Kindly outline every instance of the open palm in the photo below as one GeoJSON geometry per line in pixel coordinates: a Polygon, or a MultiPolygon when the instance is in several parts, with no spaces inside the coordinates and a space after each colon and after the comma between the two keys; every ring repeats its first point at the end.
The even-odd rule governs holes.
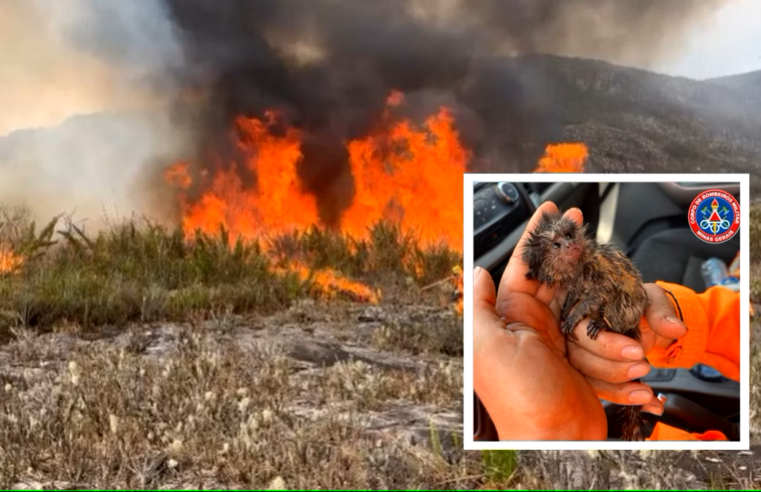
{"type": "MultiPolygon", "coordinates": [[[[560,309],[564,297],[563,293],[524,276],[528,269],[522,260],[522,252],[528,233],[536,227],[543,212],[557,212],[557,206],[550,202],[542,205],[533,216],[503,275],[498,294],[489,274],[482,270],[474,272],[474,388],[493,420],[501,440],[603,440],[607,434],[607,422],[603,408],[595,391],[582,374],[572,367],[568,359],[566,341],[559,328],[560,309]]],[[[579,223],[583,220],[579,209],[572,209],[565,214],[579,223]]]]}

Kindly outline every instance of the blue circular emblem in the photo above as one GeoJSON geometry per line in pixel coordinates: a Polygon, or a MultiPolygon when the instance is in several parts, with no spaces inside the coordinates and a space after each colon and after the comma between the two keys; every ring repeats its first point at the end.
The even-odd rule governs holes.
{"type": "Polygon", "coordinates": [[[691,228],[698,238],[708,243],[719,243],[727,241],[735,235],[739,227],[740,219],[739,204],[735,198],[730,194],[721,190],[708,190],[698,195],[691,204],[689,211],[689,222],[691,228]]]}

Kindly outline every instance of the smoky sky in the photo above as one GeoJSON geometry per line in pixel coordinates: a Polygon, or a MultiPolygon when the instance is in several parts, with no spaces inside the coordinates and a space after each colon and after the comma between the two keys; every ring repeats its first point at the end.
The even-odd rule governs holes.
{"type": "MultiPolygon", "coordinates": [[[[171,67],[172,77],[181,87],[205,94],[196,105],[178,104],[177,120],[191,123],[197,135],[195,155],[200,162],[211,152],[226,152],[224,145],[236,115],[259,116],[267,109],[278,109],[287,123],[303,131],[301,174],[307,188],[318,195],[323,219],[331,223],[352,198],[351,181],[346,179],[348,168],[345,142],[365,135],[377,123],[390,90],[401,90],[408,96],[403,110],[414,116],[438,102],[452,107],[464,142],[476,155],[470,166],[485,170],[529,171],[546,144],[559,136],[551,91],[546,90],[547,65],[540,56],[526,64],[525,55],[549,54],[588,57],[645,67],[674,55],[688,32],[725,2],[717,0],[444,0],[343,0],[165,0],[166,13],[174,26],[184,54],[182,66],[171,67]],[[525,56],[517,70],[514,55],[525,56]]],[[[256,176],[243,177],[253,182],[256,176]]]]}

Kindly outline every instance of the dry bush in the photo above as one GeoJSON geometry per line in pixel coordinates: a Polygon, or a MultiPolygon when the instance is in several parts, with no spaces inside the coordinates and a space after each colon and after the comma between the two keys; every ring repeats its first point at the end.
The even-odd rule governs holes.
{"type": "Polygon", "coordinates": [[[453,316],[451,318],[439,319],[432,322],[420,322],[416,323],[396,321],[388,322],[374,332],[372,340],[373,346],[380,350],[400,350],[409,352],[414,355],[425,354],[441,354],[461,358],[463,354],[463,337],[462,318],[453,316]]]}
{"type": "Polygon", "coordinates": [[[316,379],[307,387],[323,397],[323,401],[351,401],[351,406],[360,411],[381,409],[389,401],[400,399],[447,408],[457,408],[462,402],[462,362],[450,361],[427,365],[417,371],[379,368],[361,361],[340,362],[330,368],[316,379]]]}
{"type": "Polygon", "coordinates": [[[0,405],[0,488],[33,482],[98,487],[149,487],[206,486],[265,487],[279,476],[290,488],[396,488],[477,485],[484,473],[477,455],[455,449],[445,452],[411,446],[365,432],[352,421],[362,419],[363,407],[358,404],[355,412],[324,411],[315,418],[297,416],[288,406],[301,396],[317,394],[328,403],[348,398],[352,403],[405,397],[451,405],[462,384],[460,366],[443,366],[422,375],[395,381],[397,374],[377,372],[349,364],[335,367],[327,378],[306,386],[296,385],[295,368],[276,346],[264,345],[245,351],[208,333],[201,335],[184,330],[177,339],[176,350],[161,360],[137,354],[143,351],[117,347],[112,344],[92,344],[76,350],[62,372],[48,375],[33,386],[15,381],[6,383],[0,405]]]}
{"type": "MultiPolygon", "coordinates": [[[[198,233],[188,238],[181,228],[170,229],[147,220],[130,219],[91,236],[70,221],[58,233],[58,245],[53,239],[56,219],[38,234],[24,211],[0,210],[0,239],[6,235],[14,251],[26,257],[22,268],[12,275],[0,275],[0,330],[17,325],[47,328],[59,322],[75,322],[87,328],[138,321],[186,320],[189,316],[231,308],[233,313],[270,313],[286,307],[296,298],[316,294],[310,287],[313,279],[301,279],[294,273],[282,275],[274,272],[279,262],[297,260],[313,269],[332,268],[378,287],[415,293],[421,283],[447,276],[461,256],[445,248],[421,248],[412,235],[402,234],[398,228],[383,224],[374,225],[368,241],[357,241],[339,234],[314,228],[306,232],[272,239],[270,249],[266,254],[257,241],[233,240],[223,227],[217,234],[198,233]],[[413,286],[397,279],[414,279],[413,286]]],[[[392,301],[399,297],[393,292],[387,292],[392,301]]]]}

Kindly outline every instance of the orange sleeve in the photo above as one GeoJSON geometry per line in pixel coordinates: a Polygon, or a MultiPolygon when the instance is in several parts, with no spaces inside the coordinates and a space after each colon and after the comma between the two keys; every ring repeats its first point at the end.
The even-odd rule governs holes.
{"type": "Polygon", "coordinates": [[[728,378],[736,381],[740,379],[740,294],[722,286],[714,286],[699,294],[688,288],[680,285],[659,281],[655,283],[673,295],[668,295],[678,316],[682,319],[689,331],[686,335],[665,349],[656,347],[647,354],[648,361],[656,367],[669,368],[690,368],[699,362],[711,366],[728,378]]]}
{"type": "Polygon", "coordinates": [[[721,431],[710,430],[701,434],[695,433],[690,433],[681,429],[667,425],[661,422],[657,422],[650,437],[645,439],[647,441],[727,441],[726,436],[721,431]]]}

